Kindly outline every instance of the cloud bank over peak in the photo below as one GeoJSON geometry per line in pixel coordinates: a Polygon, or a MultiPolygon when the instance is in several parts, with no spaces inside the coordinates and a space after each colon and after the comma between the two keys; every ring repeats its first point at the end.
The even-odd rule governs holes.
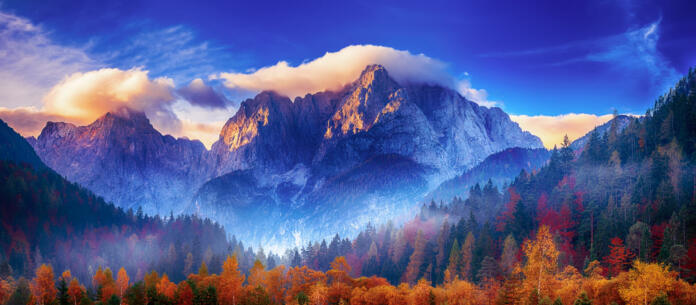
{"type": "Polygon", "coordinates": [[[323,56],[296,66],[291,66],[287,61],[281,61],[274,65],[261,68],[257,70],[244,73],[220,73],[211,77],[222,79],[227,87],[232,90],[259,92],[265,90],[272,90],[292,98],[327,90],[339,90],[357,79],[364,68],[371,64],[379,64],[385,67],[396,81],[403,84],[412,83],[424,83],[441,85],[459,90],[462,95],[485,106],[490,106],[494,104],[486,99],[488,95],[483,91],[473,89],[468,81],[462,82],[451,76],[446,63],[422,54],[413,54],[408,51],[394,49],[389,47],[373,45],[352,45],[335,52],[327,52],[323,56]]]}

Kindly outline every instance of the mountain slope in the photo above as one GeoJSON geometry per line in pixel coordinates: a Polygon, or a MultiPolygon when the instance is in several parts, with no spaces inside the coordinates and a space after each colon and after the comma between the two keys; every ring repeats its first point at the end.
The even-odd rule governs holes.
{"type": "MultiPolygon", "coordinates": [[[[7,274],[16,278],[33,276],[40,263],[50,264],[58,270],[71,270],[72,275],[84,282],[89,282],[98,266],[123,266],[129,274],[142,278],[144,270],[156,270],[161,273],[167,272],[170,277],[184,280],[181,267],[190,252],[192,264],[199,265],[204,259],[203,250],[207,250],[216,257],[215,266],[216,270],[228,245],[224,228],[210,221],[188,216],[166,219],[144,216],[142,212],[124,211],[84,188],[67,180],[51,170],[41,170],[16,163],[28,161],[41,162],[27,141],[15,133],[0,121],[0,134],[3,140],[0,152],[3,156],[25,156],[14,160],[0,160],[0,265],[7,274]]],[[[41,164],[41,168],[48,168],[41,164]]]]}
{"type": "Polygon", "coordinates": [[[187,210],[217,219],[241,239],[286,244],[321,238],[337,233],[348,236],[369,222],[377,223],[383,221],[384,215],[393,216],[410,210],[431,188],[442,180],[475,165],[491,154],[513,147],[541,148],[542,144],[538,138],[521,130],[501,109],[481,107],[465,99],[455,91],[443,87],[421,84],[402,86],[393,80],[383,66],[371,65],[366,68],[355,82],[338,92],[322,92],[295,99],[294,103],[271,92],[264,92],[242,104],[239,111],[223,128],[220,140],[214,144],[212,154],[222,172],[233,170],[232,175],[215,178],[197,192],[195,204],[187,210]],[[252,223],[282,223],[284,230],[268,231],[266,226],[252,223]],[[269,212],[246,213],[244,206],[252,206],[269,212]],[[239,184],[239,175],[245,175],[252,184],[239,184]],[[265,193],[262,200],[248,194],[265,193]],[[245,229],[234,230],[236,224],[245,229]]]}
{"type": "Polygon", "coordinates": [[[426,196],[426,199],[438,201],[449,201],[456,197],[466,197],[470,188],[477,184],[483,185],[490,179],[495,187],[500,187],[504,184],[512,182],[522,171],[531,172],[540,168],[547,162],[550,155],[549,151],[540,148],[534,149],[519,148],[515,147],[491,155],[482,162],[464,173],[444,182],[426,196]]]}
{"type": "Polygon", "coordinates": [[[625,115],[618,115],[609,121],[601,125],[596,127],[592,130],[580,138],[576,139],[571,143],[570,147],[579,154],[585,147],[591,136],[592,132],[597,132],[599,137],[603,137],[612,128],[612,124],[615,124],[616,132],[620,132],[624,130],[630,123],[633,118],[629,116],[625,115]]]}
{"type": "Polygon", "coordinates": [[[38,170],[46,168],[45,164],[40,159],[36,154],[30,144],[10,127],[4,121],[0,120],[0,160],[11,161],[17,163],[25,163],[29,164],[38,170]]]}
{"type": "Polygon", "coordinates": [[[108,113],[87,126],[76,126],[72,124],[49,122],[34,143],[34,149],[46,164],[70,180],[79,183],[120,207],[133,208],[142,207],[147,214],[167,214],[171,211],[178,213],[190,202],[193,192],[210,176],[207,151],[201,142],[164,136],[154,129],[144,114],[125,109],[119,111],[108,113]]]}

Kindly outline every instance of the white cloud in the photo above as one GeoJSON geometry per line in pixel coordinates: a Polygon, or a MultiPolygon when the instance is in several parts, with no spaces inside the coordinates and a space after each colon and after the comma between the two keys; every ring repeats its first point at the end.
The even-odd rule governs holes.
{"type": "Polygon", "coordinates": [[[296,66],[291,66],[287,61],[281,61],[274,65],[241,73],[221,73],[211,77],[223,79],[227,87],[233,90],[239,90],[257,92],[265,90],[272,90],[292,98],[326,90],[338,90],[357,79],[364,68],[371,64],[380,64],[384,66],[392,77],[398,82],[403,84],[412,82],[436,84],[460,90],[461,94],[484,105],[494,105],[486,99],[487,95],[485,90],[472,89],[468,81],[457,80],[448,72],[446,63],[422,54],[413,54],[407,51],[399,50],[388,47],[372,45],[352,45],[335,52],[327,52],[323,56],[296,66]]]}
{"type": "Polygon", "coordinates": [[[470,81],[466,79],[461,79],[463,80],[458,81],[455,89],[463,96],[469,100],[474,102],[482,106],[489,107],[498,107],[502,106],[502,103],[497,101],[492,101],[488,99],[488,92],[484,89],[476,89],[471,87],[470,81]]]}
{"type": "Polygon", "coordinates": [[[572,141],[584,135],[596,127],[603,124],[612,119],[613,114],[600,115],[577,113],[571,113],[554,116],[540,115],[531,116],[527,115],[510,115],[511,119],[519,124],[522,129],[530,132],[539,137],[547,148],[551,148],[562,143],[564,135],[568,135],[569,139],[572,141]]]}
{"type": "Polygon", "coordinates": [[[77,72],[96,68],[98,64],[91,59],[81,48],[64,46],[54,43],[50,38],[49,32],[31,22],[27,19],[10,14],[0,12],[0,81],[0,106],[13,107],[41,106],[41,99],[45,92],[67,75],[77,72]]]}
{"type": "Polygon", "coordinates": [[[662,90],[669,88],[679,76],[676,71],[658,49],[658,45],[661,19],[639,28],[628,31],[622,35],[610,39],[605,49],[599,52],[592,53],[587,55],[586,60],[598,62],[604,62],[612,64],[619,68],[630,71],[642,72],[651,77],[654,86],[662,90]]]}

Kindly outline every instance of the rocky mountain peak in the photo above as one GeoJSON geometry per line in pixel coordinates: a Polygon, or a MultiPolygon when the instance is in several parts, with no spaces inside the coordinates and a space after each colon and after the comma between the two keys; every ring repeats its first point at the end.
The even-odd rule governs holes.
{"type": "Polygon", "coordinates": [[[381,65],[377,64],[367,65],[356,82],[356,83],[363,87],[367,87],[374,84],[383,84],[389,82],[391,79],[386,69],[381,65]]]}
{"type": "Polygon", "coordinates": [[[338,108],[334,114],[328,122],[324,137],[326,139],[338,138],[368,130],[372,125],[375,119],[381,112],[384,107],[389,101],[389,97],[400,87],[388,74],[385,68],[380,65],[369,65],[361,74],[359,78],[340,103],[338,108]]]}

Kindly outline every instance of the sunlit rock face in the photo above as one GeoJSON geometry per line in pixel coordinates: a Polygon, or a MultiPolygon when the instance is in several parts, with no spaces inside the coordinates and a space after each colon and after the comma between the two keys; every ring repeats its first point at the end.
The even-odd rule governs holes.
{"type": "Polygon", "coordinates": [[[212,153],[215,159],[215,177],[232,171],[253,168],[260,170],[275,172],[286,170],[296,163],[301,159],[301,149],[297,141],[297,130],[294,123],[295,118],[293,108],[293,103],[286,97],[280,96],[272,92],[262,92],[254,98],[242,102],[236,114],[228,120],[221,131],[219,140],[212,147],[212,153]]]}
{"type": "Polygon", "coordinates": [[[164,136],[154,129],[144,114],[126,109],[108,113],[86,126],[76,126],[72,124],[48,122],[36,141],[32,141],[36,152],[46,164],[68,179],[84,186],[117,205],[126,208],[135,208],[142,207],[145,212],[165,214],[181,212],[190,200],[195,190],[210,177],[209,170],[208,153],[201,142],[164,136]]]}

